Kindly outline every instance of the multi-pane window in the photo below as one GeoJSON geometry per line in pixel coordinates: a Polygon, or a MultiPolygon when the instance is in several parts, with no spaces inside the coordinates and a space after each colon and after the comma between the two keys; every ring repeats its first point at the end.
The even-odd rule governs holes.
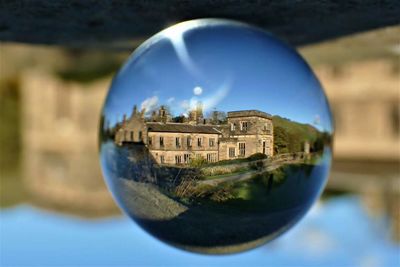
{"type": "Polygon", "coordinates": [[[265,123],[264,126],[264,130],[268,133],[270,134],[271,132],[271,124],[269,123],[265,123]]]}
{"type": "Polygon", "coordinates": [[[187,138],[187,147],[192,147],[192,139],[189,135],[187,138]]]}
{"type": "Polygon", "coordinates": [[[164,155],[160,155],[160,162],[161,164],[165,163],[165,159],[164,155]]]}
{"type": "Polygon", "coordinates": [[[207,156],[207,161],[210,162],[216,162],[217,160],[217,154],[215,153],[208,153],[207,156]]]}
{"type": "Polygon", "coordinates": [[[181,147],[181,138],[180,137],[176,137],[176,141],[175,139],[176,143],[176,147],[179,148],[181,147]]]}
{"type": "Polygon", "coordinates": [[[203,139],[202,138],[198,138],[197,141],[197,143],[198,147],[202,147],[203,139]]]}
{"type": "Polygon", "coordinates": [[[160,136],[162,137],[159,137],[159,139],[160,147],[164,147],[164,137],[160,136]]]}
{"type": "Polygon", "coordinates": [[[175,155],[175,163],[178,164],[182,164],[182,156],[180,155],[175,155]]]}
{"type": "Polygon", "coordinates": [[[215,139],[214,138],[210,138],[209,141],[209,147],[214,147],[215,145],[215,139]]]}
{"type": "Polygon", "coordinates": [[[235,148],[234,147],[230,147],[229,150],[229,158],[234,158],[235,156],[235,148]]]}
{"type": "Polygon", "coordinates": [[[189,162],[190,164],[191,156],[190,154],[184,154],[184,163],[188,164],[189,162]]]}
{"type": "Polygon", "coordinates": [[[231,123],[231,131],[235,131],[236,127],[235,123],[231,123]]]}
{"type": "Polygon", "coordinates": [[[134,141],[134,131],[131,131],[130,134],[130,140],[133,141],[134,141]]]}
{"type": "Polygon", "coordinates": [[[138,135],[139,133],[139,141],[142,141],[142,131],[139,131],[138,135]]]}
{"type": "Polygon", "coordinates": [[[240,122],[240,127],[242,131],[247,131],[248,129],[248,122],[247,121],[244,121],[240,122]]]}
{"type": "Polygon", "coordinates": [[[240,143],[239,144],[239,156],[244,157],[245,155],[245,144],[246,143],[242,142],[240,143]]]}

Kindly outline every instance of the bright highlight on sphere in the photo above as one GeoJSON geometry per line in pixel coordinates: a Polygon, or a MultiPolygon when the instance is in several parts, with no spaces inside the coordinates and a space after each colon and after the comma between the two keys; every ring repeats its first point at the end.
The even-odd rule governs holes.
{"type": "Polygon", "coordinates": [[[197,88],[196,86],[193,90],[193,93],[196,95],[201,95],[203,90],[202,89],[202,88],[197,86],[197,88]]]}
{"type": "Polygon", "coordinates": [[[194,252],[218,254],[239,252],[264,244],[288,230],[302,218],[319,197],[327,180],[331,162],[331,148],[333,132],[332,118],[328,103],[320,84],[310,68],[297,52],[263,30],[238,22],[215,19],[200,19],[177,24],[155,35],[138,47],[114,78],[102,111],[100,133],[100,159],[105,181],[121,209],[151,235],[173,246],[194,252]]]}

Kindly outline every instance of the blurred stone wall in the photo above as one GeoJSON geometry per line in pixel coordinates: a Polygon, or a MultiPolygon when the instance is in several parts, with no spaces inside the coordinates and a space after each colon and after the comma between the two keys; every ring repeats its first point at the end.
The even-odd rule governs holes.
{"type": "Polygon", "coordinates": [[[99,115],[109,83],[109,79],[100,80],[93,83],[84,85],[73,82],[65,82],[46,72],[40,71],[28,71],[23,73],[21,85],[22,119],[22,143],[23,151],[22,166],[24,182],[30,195],[38,204],[59,209],[69,209],[74,213],[80,213],[90,216],[102,215],[116,211],[114,203],[103,181],[98,158],[98,135],[99,115]]]}
{"type": "Polygon", "coordinates": [[[400,129],[399,125],[400,111],[400,80],[399,71],[391,62],[383,60],[374,61],[352,62],[339,67],[325,65],[315,69],[316,73],[325,89],[333,111],[336,127],[334,148],[335,158],[371,160],[400,160],[400,129]]]}

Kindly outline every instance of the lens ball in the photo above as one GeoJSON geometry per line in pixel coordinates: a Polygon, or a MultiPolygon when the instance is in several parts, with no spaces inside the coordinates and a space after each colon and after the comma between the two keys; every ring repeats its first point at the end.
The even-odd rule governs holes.
{"type": "Polygon", "coordinates": [[[115,199],[124,212],[150,234],[173,246],[194,252],[218,254],[244,251],[266,243],[288,230],[303,217],[320,195],[327,180],[331,162],[331,147],[333,131],[332,118],[328,103],[320,84],[310,68],[297,52],[263,30],[239,22],[215,19],[199,19],[176,24],[153,36],[136,49],[114,78],[101,115],[100,138],[100,158],[104,177],[115,199]]]}

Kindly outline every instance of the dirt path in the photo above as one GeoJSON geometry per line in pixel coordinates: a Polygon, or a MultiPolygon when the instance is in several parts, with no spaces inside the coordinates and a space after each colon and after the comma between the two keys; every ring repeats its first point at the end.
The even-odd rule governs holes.
{"type": "Polygon", "coordinates": [[[229,175],[228,176],[224,175],[223,177],[206,180],[199,181],[199,184],[209,185],[216,186],[222,183],[229,182],[238,182],[247,180],[253,178],[255,175],[267,172],[270,172],[284,165],[289,164],[299,163],[303,161],[304,160],[292,160],[290,161],[279,161],[271,163],[260,170],[258,170],[248,171],[248,172],[229,175]]]}

